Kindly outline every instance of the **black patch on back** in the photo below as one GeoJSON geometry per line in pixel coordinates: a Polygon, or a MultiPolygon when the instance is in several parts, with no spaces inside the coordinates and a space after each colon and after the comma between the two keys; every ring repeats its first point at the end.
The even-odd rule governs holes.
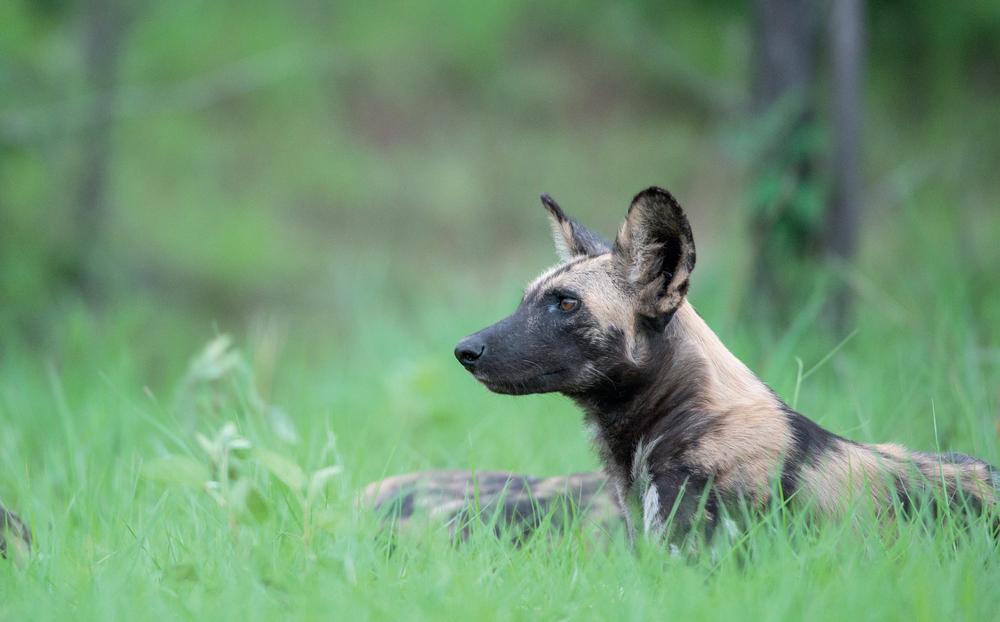
{"type": "Polygon", "coordinates": [[[813,421],[795,411],[781,402],[781,407],[788,423],[792,438],[791,446],[784,460],[780,481],[784,498],[787,499],[797,491],[800,484],[800,473],[803,466],[816,464],[820,457],[832,449],[836,440],[841,438],[826,430],[813,421]]]}

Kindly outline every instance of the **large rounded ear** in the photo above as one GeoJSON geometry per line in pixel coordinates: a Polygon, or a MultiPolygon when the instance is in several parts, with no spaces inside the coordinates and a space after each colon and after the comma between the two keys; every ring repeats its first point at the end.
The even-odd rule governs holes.
{"type": "Polygon", "coordinates": [[[690,275],[694,268],[696,256],[694,241],[689,223],[681,207],[670,193],[658,187],[650,187],[635,196],[615,242],[614,252],[626,277],[637,288],[638,314],[651,321],[654,326],[662,330],[682,302],[688,291],[690,275]]]}
{"type": "Polygon", "coordinates": [[[563,261],[579,256],[598,256],[611,251],[611,245],[607,240],[568,217],[549,194],[541,194],[541,200],[548,213],[553,234],[553,238],[560,257],[563,261]]]}

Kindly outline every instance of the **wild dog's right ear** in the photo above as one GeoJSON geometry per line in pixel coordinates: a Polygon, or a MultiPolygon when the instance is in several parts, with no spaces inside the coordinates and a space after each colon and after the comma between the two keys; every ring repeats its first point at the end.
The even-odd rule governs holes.
{"type": "Polygon", "coordinates": [[[612,246],[604,238],[581,225],[567,216],[556,202],[547,194],[541,194],[541,200],[549,215],[555,244],[560,257],[563,261],[579,256],[597,256],[610,252],[612,246]]]}
{"type": "Polygon", "coordinates": [[[673,196],[663,188],[651,187],[637,194],[632,201],[625,221],[616,239],[614,251],[628,280],[638,289],[638,314],[651,321],[655,328],[661,331],[682,302],[688,291],[690,275],[694,268],[696,256],[693,237],[689,223],[683,211],[673,196]]]}

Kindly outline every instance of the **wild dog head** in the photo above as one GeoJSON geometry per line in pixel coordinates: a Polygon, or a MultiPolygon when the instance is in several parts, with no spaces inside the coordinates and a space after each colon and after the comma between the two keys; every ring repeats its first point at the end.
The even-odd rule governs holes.
{"type": "Polygon", "coordinates": [[[454,352],[460,363],[492,391],[511,394],[559,392],[580,397],[602,385],[617,385],[638,372],[657,347],[671,318],[684,301],[695,262],[695,246],[687,218],[670,192],[653,186],[635,196],[613,244],[568,217],[554,200],[545,194],[541,198],[549,216],[561,262],[538,277],[527,288],[514,314],[460,341],[454,352]]]}

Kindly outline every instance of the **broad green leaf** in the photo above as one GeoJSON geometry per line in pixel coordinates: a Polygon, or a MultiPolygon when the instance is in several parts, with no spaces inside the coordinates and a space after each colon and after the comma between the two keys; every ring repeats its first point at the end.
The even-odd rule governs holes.
{"type": "Polygon", "coordinates": [[[248,514],[255,520],[259,522],[266,520],[269,510],[266,502],[258,490],[249,479],[243,478],[236,481],[230,488],[230,497],[232,507],[237,511],[244,514],[248,514]]]}
{"type": "Polygon", "coordinates": [[[245,501],[245,505],[246,509],[249,513],[256,521],[261,522],[265,521],[268,517],[270,511],[266,500],[256,487],[252,487],[248,492],[245,501]]]}
{"type": "Polygon", "coordinates": [[[265,449],[254,449],[252,455],[254,459],[290,488],[301,495],[306,484],[306,477],[304,472],[296,463],[281,455],[265,449]]]}

